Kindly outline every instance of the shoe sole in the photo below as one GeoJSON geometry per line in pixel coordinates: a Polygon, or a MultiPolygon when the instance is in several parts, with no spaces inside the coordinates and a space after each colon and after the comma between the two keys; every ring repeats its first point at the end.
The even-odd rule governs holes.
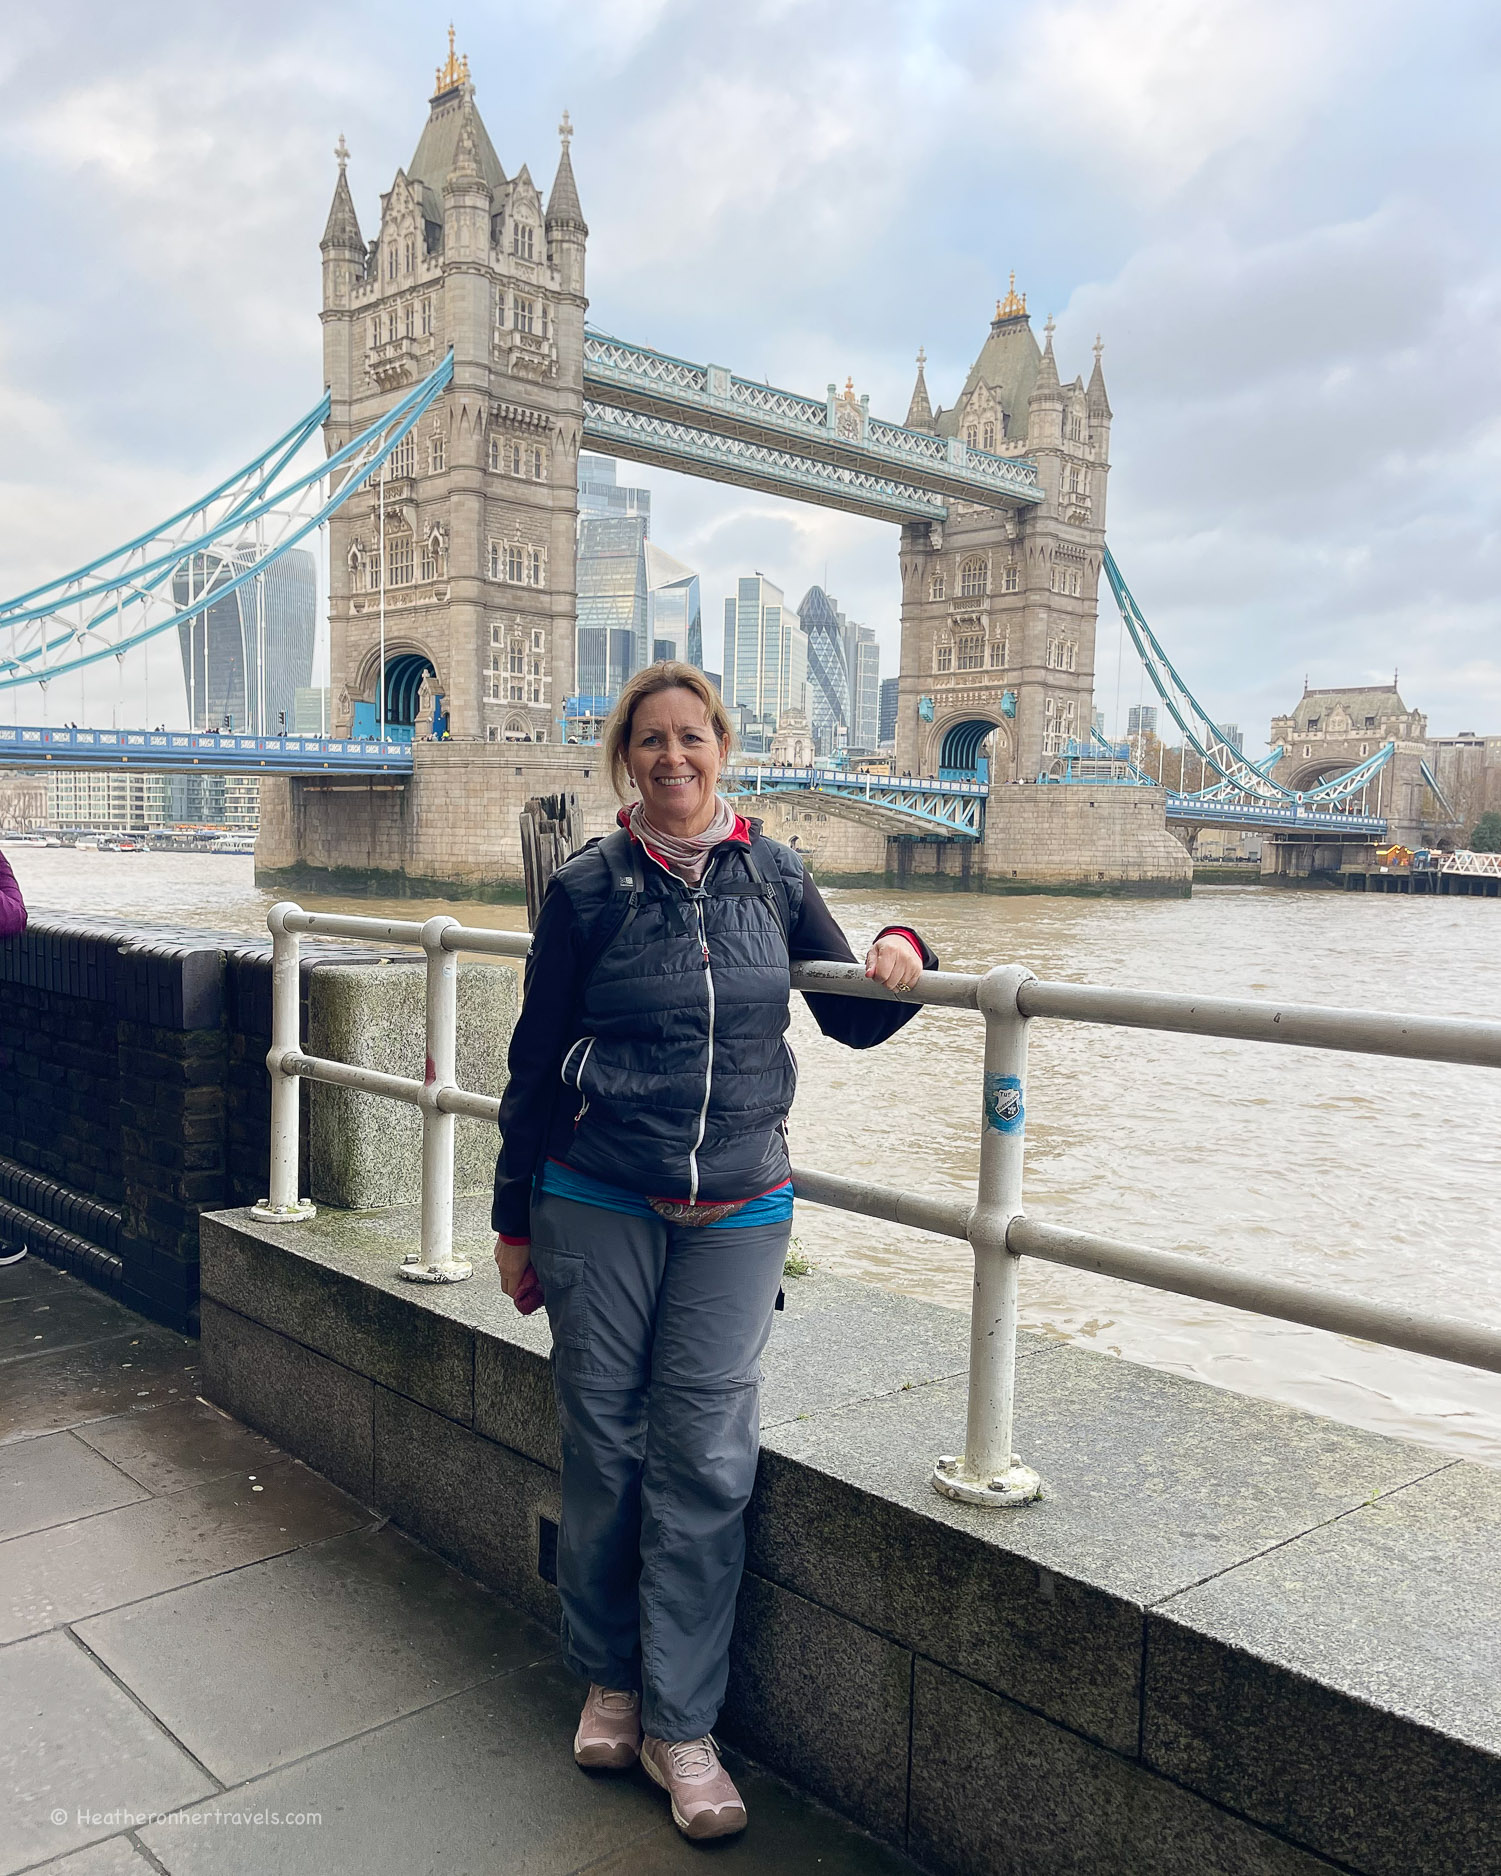
{"type": "Polygon", "coordinates": [[[575,1762],[582,1768],[593,1771],[623,1771],[631,1768],[637,1760],[639,1749],[626,1742],[611,1744],[601,1741],[584,1744],[576,1734],[574,1749],[575,1762]]]}
{"type": "Polygon", "coordinates": [[[668,1795],[673,1822],[682,1833],[691,1840],[700,1841],[739,1833],[747,1827],[747,1815],[743,1807],[727,1815],[723,1813],[704,1813],[690,1823],[680,1814],[670,1787],[665,1778],[643,1747],[639,1755],[640,1762],[650,1778],[668,1795]]]}

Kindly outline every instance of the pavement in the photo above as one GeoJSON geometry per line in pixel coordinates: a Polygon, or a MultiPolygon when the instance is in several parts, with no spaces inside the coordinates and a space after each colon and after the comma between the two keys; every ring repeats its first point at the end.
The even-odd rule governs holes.
{"type": "Polygon", "coordinates": [[[571,1743],[582,1687],[560,1666],[550,1634],[296,1460],[197,1396],[197,1342],[153,1324],[31,1255],[0,1271],[0,1873],[57,1876],[299,1876],[358,1870],[362,1876],[658,1875],[706,1868],[794,1876],[916,1876],[913,1864],[731,1751],[725,1755],[748,1803],[749,1831],[722,1844],[688,1845],[669,1823],[665,1798],[642,1774],[587,1775],[572,1765],[571,1743]]]}

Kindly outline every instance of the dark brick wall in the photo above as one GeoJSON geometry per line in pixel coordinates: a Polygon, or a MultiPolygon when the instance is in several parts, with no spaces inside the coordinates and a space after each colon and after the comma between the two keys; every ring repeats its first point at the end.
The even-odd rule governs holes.
{"type": "MultiPolygon", "coordinates": [[[[19,937],[0,942],[0,1238],[23,1242],[175,1328],[197,1329],[198,1221],[201,1212],[251,1203],[265,1194],[269,1149],[269,1090],[265,1059],[271,1028],[270,944],[228,935],[94,924],[42,916],[19,937]]],[[[304,952],[304,1016],[308,976],[326,949],[304,952]]],[[[306,1191],[307,1085],[303,1084],[303,1184],[306,1191]]],[[[339,949],[340,962],[359,961],[361,954],[339,949]]]]}

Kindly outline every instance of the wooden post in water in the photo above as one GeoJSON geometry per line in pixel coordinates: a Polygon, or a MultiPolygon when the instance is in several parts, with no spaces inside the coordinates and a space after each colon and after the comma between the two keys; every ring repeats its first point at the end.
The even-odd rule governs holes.
{"type": "Polygon", "coordinates": [[[583,844],[583,821],[577,795],[571,792],[528,799],[520,815],[521,844],[529,928],[534,929],[547,886],[554,872],[583,844]]]}

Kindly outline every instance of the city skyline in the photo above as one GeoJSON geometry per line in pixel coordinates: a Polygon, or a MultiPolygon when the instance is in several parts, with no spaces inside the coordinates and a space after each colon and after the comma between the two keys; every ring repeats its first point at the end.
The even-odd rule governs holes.
{"type": "MultiPolygon", "coordinates": [[[[1420,22],[1395,7],[1228,5],[1209,15],[1138,0],[1033,0],[994,20],[948,6],[931,15],[829,5],[821,39],[788,79],[792,22],[754,14],[725,73],[728,24],[649,8],[627,17],[584,3],[565,20],[472,21],[462,31],[497,147],[510,165],[544,146],[566,101],[579,128],[574,153],[592,224],[591,316],[680,355],[723,358],[743,373],[810,390],[849,371],[879,414],[900,419],[920,343],[934,400],[950,405],[1010,268],[1074,356],[1102,331],[1118,421],[1110,539],[1155,624],[1214,714],[1244,724],[1254,749],[1311,666],[1315,683],[1373,679],[1393,667],[1444,732],[1501,721],[1501,664],[1494,645],[1495,208],[1485,188],[1500,132],[1481,103],[1495,60],[1479,6],[1443,5],[1420,22]],[[1040,77],[1053,66],[1070,71],[1071,110],[1043,112],[1040,77]],[[717,292],[748,254],[777,296],[717,292]],[[1464,397],[1433,397],[1434,369],[1466,386],[1464,397]]],[[[245,455],[270,412],[304,409],[318,378],[315,297],[306,254],[325,213],[335,137],[345,131],[362,215],[408,153],[408,98],[430,69],[434,22],[377,5],[358,34],[339,10],[317,4],[224,23],[211,44],[184,37],[170,8],[59,10],[14,21],[0,70],[9,252],[48,254],[46,270],[18,270],[0,310],[0,418],[14,441],[0,511],[0,590],[14,592],[122,539],[245,455]],[[276,140],[264,135],[266,87],[283,100],[276,140]],[[215,226],[214,244],[180,242],[192,225],[215,226]]],[[[821,582],[827,561],[851,616],[875,621],[889,669],[896,659],[891,530],[643,470],[674,549],[712,594],[745,565],[776,566],[789,592],[821,582]]],[[[1115,730],[1135,687],[1128,673],[1118,695],[1105,616],[1096,699],[1115,730]]]]}

